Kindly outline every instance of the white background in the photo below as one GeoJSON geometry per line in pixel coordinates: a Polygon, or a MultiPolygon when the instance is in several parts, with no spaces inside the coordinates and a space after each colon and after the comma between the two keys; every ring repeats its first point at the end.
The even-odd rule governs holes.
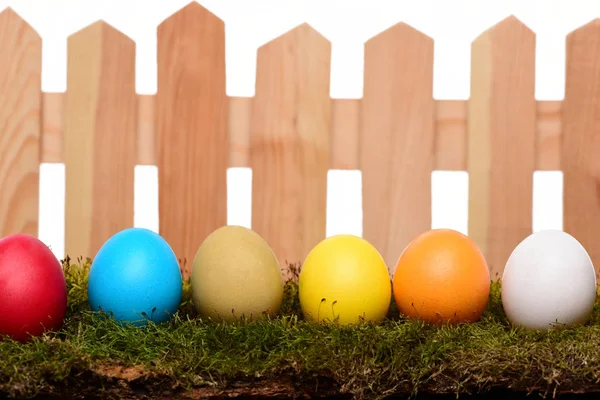
{"type": "MultiPolygon", "coordinates": [[[[332,42],[331,97],[336,98],[358,98],[362,97],[363,45],[366,40],[398,22],[404,21],[435,39],[434,94],[435,99],[468,99],[470,88],[470,43],[482,32],[512,13],[536,33],[536,99],[541,100],[562,100],[564,95],[565,51],[565,34],[600,16],[600,1],[592,0],[410,0],[381,1],[377,0],[203,0],[199,2],[226,22],[227,94],[231,96],[253,96],[257,47],[304,22],[308,22],[332,42]]],[[[67,36],[102,18],[137,42],[136,89],[141,94],[156,94],[156,27],[162,20],[190,2],[183,0],[0,0],[0,11],[9,5],[39,32],[43,40],[42,90],[50,92],[66,91],[67,36]]],[[[329,171],[327,235],[342,233],[362,234],[360,173],[356,171],[329,171]]],[[[40,237],[60,258],[64,257],[64,165],[44,163],[41,167],[40,237]]],[[[437,172],[433,173],[432,228],[447,227],[467,233],[467,205],[468,181],[466,172],[437,172]]],[[[534,173],[534,231],[551,228],[562,229],[562,173],[550,171],[534,173]]],[[[158,231],[158,205],[157,172],[155,167],[136,167],[135,225],[158,231]]],[[[250,226],[251,171],[247,169],[230,169],[228,176],[228,223],[250,226]]]]}

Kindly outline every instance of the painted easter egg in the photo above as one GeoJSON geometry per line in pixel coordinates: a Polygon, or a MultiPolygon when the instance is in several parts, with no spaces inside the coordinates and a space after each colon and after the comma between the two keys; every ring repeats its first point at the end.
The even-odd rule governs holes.
{"type": "Polygon", "coordinates": [[[218,228],[205,238],[197,250],[192,267],[191,282],[193,302],[198,314],[203,317],[218,321],[233,322],[243,319],[252,321],[274,316],[279,312],[283,299],[283,281],[279,261],[266,241],[257,232],[242,226],[229,225],[218,228]]]}
{"type": "Polygon", "coordinates": [[[534,330],[546,330],[554,326],[582,324],[586,322],[592,312],[596,298],[596,276],[594,267],[586,250],[572,235],[559,230],[545,230],[531,234],[516,246],[507,261],[502,278],[502,304],[506,315],[512,325],[534,330]]]}
{"type": "Polygon", "coordinates": [[[157,324],[166,321],[179,309],[182,298],[182,276],[178,261],[172,249],[165,239],[153,231],[141,228],[130,228],[121,231],[109,238],[98,251],[92,263],[88,280],[88,296],[91,309],[111,316],[117,321],[140,326],[152,321],[157,324]]]}
{"type": "Polygon", "coordinates": [[[60,263],[48,246],[35,237],[24,234],[15,234],[0,239],[0,335],[7,335],[15,340],[23,342],[29,341],[32,336],[40,336],[46,331],[60,329],[63,324],[67,307],[67,288],[64,274],[60,263]]]}
{"type": "Polygon", "coordinates": [[[393,283],[394,297],[399,310],[404,315],[410,318],[419,319],[431,324],[444,323],[474,322],[478,320],[487,306],[491,284],[488,266],[483,255],[475,243],[467,236],[457,231],[449,229],[434,229],[423,233],[410,242],[399,257],[393,275],[393,283]]]}
{"type": "Polygon", "coordinates": [[[329,237],[323,240],[312,249],[302,265],[299,280],[299,300],[305,320],[337,323],[341,325],[355,324],[361,321],[380,323],[385,317],[389,309],[392,293],[390,277],[385,261],[375,247],[366,240],[353,235],[343,234],[329,237]]]}

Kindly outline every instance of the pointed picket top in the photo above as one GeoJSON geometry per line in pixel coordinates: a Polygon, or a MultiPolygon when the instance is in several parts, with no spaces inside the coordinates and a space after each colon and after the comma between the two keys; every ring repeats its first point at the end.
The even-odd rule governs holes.
{"type": "Polygon", "coordinates": [[[11,7],[7,7],[0,12],[0,29],[2,29],[2,26],[8,22],[19,22],[23,24],[29,31],[40,39],[42,38],[37,31],[23,18],[11,7]]]}
{"type": "Polygon", "coordinates": [[[514,15],[509,15],[509,16],[501,20],[483,32],[474,39],[471,45],[471,53],[482,54],[482,53],[492,51],[490,44],[493,40],[495,47],[500,46],[518,46],[520,40],[527,37],[535,39],[536,36],[534,32],[514,15]]]}
{"type": "Polygon", "coordinates": [[[16,18],[24,20],[12,7],[9,6],[0,11],[0,15],[1,17],[16,18]]]}
{"type": "Polygon", "coordinates": [[[192,1],[162,21],[158,26],[158,30],[167,29],[173,25],[179,24],[183,21],[190,21],[193,23],[199,23],[206,19],[211,20],[215,23],[219,23],[224,27],[224,21],[213,13],[208,9],[196,1],[192,1]]]}
{"type": "Polygon", "coordinates": [[[68,43],[72,40],[80,40],[80,38],[86,38],[90,35],[98,35],[99,38],[106,36],[111,38],[111,40],[123,40],[131,45],[135,46],[135,41],[130,37],[109,23],[105,21],[100,19],[74,32],[67,37],[68,43]],[[123,39],[116,39],[121,38],[123,39]]]}
{"type": "Polygon", "coordinates": [[[380,43],[384,43],[384,47],[388,42],[404,41],[408,40],[412,41],[417,40],[428,45],[433,45],[433,39],[419,30],[404,22],[399,22],[372,37],[365,42],[365,49],[369,48],[373,48],[380,43]]]}
{"type": "Polygon", "coordinates": [[[600,31],[600,18],[596,18],[568,33],[566,37],[567,42],[574,40],[575,37],[584,36],[591,36],[595,32],[600,31]]]}
{"type": "MultiPolygon", "coordinates": [[[[535,37],[535,33],[525,24],[514,15],[510,15],[503,19],[492,26],[477,36],[473,42],[473,45],[486,39],[490,35],[501,35],[507,31],[512,31],[517,32],[520,30],[524,30],[524,34],[529,36],[530,35],[535,37]]],[[[516,34],[513,38],[514,39],[518,37],[516,34]]]]}
{"type": "Polygon", "coordinates": [[[311,42],[309,46],[322,45],[331,48],[331,42],[317,30],[308,23],[305,22],[290,29],[268,42],[258,47],[257,53],[259,58],[262,53],[269,52],[271,48],[279,46],[284,43],[289,43],[295,41],[302,43],[310,41],[311,42]]]}
{"type": "Polygon", "coordinates": [[[600,30],[600,18],[596,18],[568,33],[566,37],[567,37],[567,42],[572,36],[579,35],[584,35],[588,33],[590,31],[600,30]]]}

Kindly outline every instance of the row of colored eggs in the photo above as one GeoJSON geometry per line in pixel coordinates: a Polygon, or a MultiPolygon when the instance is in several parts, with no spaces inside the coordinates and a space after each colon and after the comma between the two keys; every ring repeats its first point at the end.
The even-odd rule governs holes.
{"type": "MultiPolygon", "coordinates": [[[[473,322],[479,319],[486,307],[490,290],[489,268],[481,252],[469,237],[453,230],[437,229],[423,233],[412,241],[400,255],[392,276],[379,252],[367,240],[351,235],[337,235],[321,241],[310,252],[302,265],[298,285],[300,305],[306,319],[314,321],[336,321],[343,325],[363,320],[381,322],[388,312],[392,295],[402,315],[431,322],[473,322]]],[[[516,247],[507,262],[502,279],[502,302],[508,318],[513,324],[535,329],[546,329],[554,323],[568,324],[585,322],[591,313],[596,297],[596,280],[594,268],[586,251],[573,237],[563,231],[543,231],[532,234],[516,247]]],[[[91,310],[107,312],[117,320],[143,326],[149,319],[159,324],[170,318],[179,308],[182,298],[182,278],[178,261],[169,244],[159,235],[146,229],[130,228],[116,234],[106,241],[94,259],[88,281],[88,297],[91,310]]],[[[254,319],[278,313],[283,300],[283,282],[277,258],[267,243],[255,231],[237,226],[223,226],[208,236],[200,246],[193,262],[191,282],[194,306],[201,316],[231,321],[244,316],[254,319]]],[[[48,247],[34,237],[19,234],[0,239],[0,332],[20,341],[61,326],[65,317],[67,302],[66,284],[60,264],[48,247]]]]}
{"type": "MultiPolygon", "coordinates": [[[[392,294],[401,314],[410,318],[424,320],[429,323],[468,323],[477,321],[486,309],[491,287],[489,267],[480,249],[468,236],[450,229],[434,229],[419,235],[400,254],[391,277],[392,284],[390,289],[388,270],[378,251],[365,240],[349,235],[334,236],[319,243],[310,253],[303,264],[299,284],[300,302],[305,315],[312,319],[317,315],[319,320],[336,318],[343,323],[351,323],[360,318],[378,322],[385,318],[392,294]]],[[[516,246],[508,258],[502,275],[501,298],[506,317],[513,325],[528,329],[545,330],[553,326],[585,323],[591,315],[597,297],[596,272],[587,251],[572,235],[559,230],[544,230],[529,235],[516,246]]]]}

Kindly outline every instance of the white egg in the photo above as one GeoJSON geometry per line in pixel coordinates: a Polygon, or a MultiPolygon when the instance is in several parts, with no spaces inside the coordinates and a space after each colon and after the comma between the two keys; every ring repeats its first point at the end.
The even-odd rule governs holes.
{"type": "Polygon", "coordinates": [[[502,303],[507,317],[512,325],[534,330],[545,330],[557,325],[584,324],[592,312],[596,297],[596,276],[593,264],[586,250],[572,235],[559,230],[546,230],[534,233],[523,240],[514,250],[507,261],[502,278],[502,303]]]}

